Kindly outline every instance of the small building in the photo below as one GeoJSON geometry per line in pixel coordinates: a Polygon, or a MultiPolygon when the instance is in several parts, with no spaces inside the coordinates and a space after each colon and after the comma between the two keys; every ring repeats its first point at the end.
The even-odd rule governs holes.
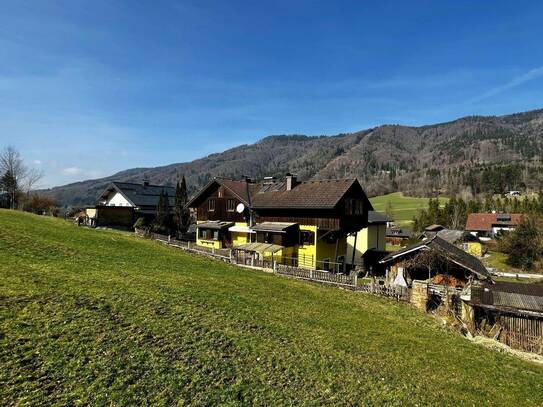
{"type": "Polygon", "coordinates": [[[152,185],[145,181],[141,184],[125,182],[111,182],[99,196],[98,201],[93,214],[96,220],[95,226],[113,226],[131,228],[139,217],[145,218],[147,223],[151,223],[155,218],[160,195],[163,192],[168,195],[169,207],[170,212],[173,214],[175,206],[175,187],[160,185],[152,185]]]}
{"type": "Polygon", "coordinates": [[[354,265],[361,265],[365,264],[364,257],[370,250],[384,253],[386,250],[386,224],[390,221],[386,215],[376,211],[368,211],[368,226],[357,232],[352,234],[347,237],[347,263],[354,265]]]}
{"type": "Polygon", "coordinates": [[[337,271],[345,270],[347,245],[347,235],[358,231],[368,226],[368,212],[373,209],[359,182],[355,179],[298,181],[295,175],[287,174],[284,179],[266,178],[260,182],[254,182],[249,179],[235,180],[217,177],[212,180],[190,200],[187,206],[197,211],[197,245],[213,248],[232,248],[238,262],[272,261],[301,267],[337,271]]]}
{"type": "Polygon", "coordinates": [[[494,239],[497,235],[503,231],[513,231],[520,223],[522,214],[490,213],[472,213],[468,215],[465,230],[484,241],[494,239]]]}
{"type": "Polygon", "coordinates": [[[399,285],[409,288],[414,280],[425,280],[440,284],[450,285],[460,288],[464,287],[470,277],[484,280],[492,278],[490,274],[480,260],[436,235],[430,239],[426,239],[418,243],[391,253],[378,262],[386,266],[385,285],[399,285]],[[427,256],[418,256],[425,253],[427,256]]]}
{"type": "Polygon", "coordinates": [[[385,240],[387,244],[395,245],[399,246],[404,244],[408,240],[411,238],[411,230],[394,226],[386,228],[385,240]]]}

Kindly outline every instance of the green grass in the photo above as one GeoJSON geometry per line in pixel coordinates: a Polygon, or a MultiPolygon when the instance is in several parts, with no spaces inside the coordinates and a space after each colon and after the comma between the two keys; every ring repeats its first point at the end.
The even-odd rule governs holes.
{"type": "Polygon", "coordinates": [[[488,267],[494,268],[498,271],[504,272],[519,273],[526,273],[520,269],[517,269],[507,264],[506,259],[507,261],[507,254],[501,252],[495,251],[491,251],[489,250],[487,254],[489,255],[483,259],[484,264],[488,267]]]}
{"type": "MultiPolygon", "coordinates": [[[[387,202],[391,203],[395,222],[398,224],[407,226],[412,223],[413,218],[416,216],[419,210],[428,208],[428,198],[408,197],[399,192],[388,194],[370,198],[371,203],[376,211],[385,212],[386,208],[387,202]]],[[[439,199],[441,204],[444,205],[449,199],[441,197],[439,199]]]]}
{"type": "Polygon", "coordinates": [[[402,304],[370,295],[306,283],[201,258],[149,241],[139,240],[125,234],[80,228],[56,219],[0,210],[0,399],[3,405],[98,405],[245,404],[272,405],[303,404],[322,405],[543,405],[543,367],[474,345],[436,323],[434,319],[402,304]]]}

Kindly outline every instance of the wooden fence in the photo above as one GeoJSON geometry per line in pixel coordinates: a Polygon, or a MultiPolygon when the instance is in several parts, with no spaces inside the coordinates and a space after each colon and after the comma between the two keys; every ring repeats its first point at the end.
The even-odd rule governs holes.
{"type": "Polygon", "coordinates": [[[351,275],[340,273],[336,273],[323,270],[315,270],[310,268],[300,267],[273,262],[269,259],[256,259],[252,258],[242,259],[232,255],[231,249],[218,249],[199,246],[192,242],[180,241],[161,234],[150,233],[145,236],[164,243],[170,246],[179,248],[189,252],[215,258],[229,263],[265,269],[272,269],[276,274],[289,277],[339,286],[355,290],[392,298],[399,300],[404,300],[408,299],[408,289],[396,288],[390,288],[374,284],[358,285],[358,279],[355,274],[351,275]]]}
{"type": "Polygon", "coordinates": [[[512,348],[534,353],[543,354],[543,319],[517,316],[513,315],[502,315],[497,316],[495,321],[500,326],[502,330],[499,335],[498,340],[512,348]]]}
{"type": "Polygon", "coordinates": [[[374,294],[386,297],[393,298],[399,301],[409,301],[409,289],[404,287],[394,286],[396,287],[388,287],[376,284],[364,284],[356,287],[356,290],[374,294]]]}
{"type": "Polygon", "coordinates": [[[333,284],[348,287],[355,288],[357,284],[357,278],[355,274],[354,276],[338,273],[334,273],[320,270],[316,270],[305,268],[289,266],[281,264],[275,264],[274,270],[277,274],[291,277],[323,283],[333,284]]]}

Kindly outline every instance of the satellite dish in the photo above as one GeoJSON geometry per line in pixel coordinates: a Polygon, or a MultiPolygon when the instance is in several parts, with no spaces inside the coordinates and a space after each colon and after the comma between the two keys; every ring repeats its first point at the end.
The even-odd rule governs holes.
{"type": "Polygon", "coordinates": [[[240,213],[240,214],[244,212],[245,207],[243,203],[239,203],[236,207],[236,212],[240,213]]]}

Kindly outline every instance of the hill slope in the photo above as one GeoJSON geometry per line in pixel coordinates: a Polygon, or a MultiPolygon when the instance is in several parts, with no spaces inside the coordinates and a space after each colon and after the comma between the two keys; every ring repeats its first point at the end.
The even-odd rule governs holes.
{"type": "Polygon", "coordinates": [[[502,192],[508,189],[540,189],[543,185],[541,154],[543,150],[543,109],[530,112],[498,117],[467,117],[452,122],[419,127],[387,125],[350,134],[314,137],[300,136],[271,136],[251,145],[244,145],[191,162],[152,168],[137,168],[120,172],[110,177],[86,181],[55,188],[48,191],[63,204],[92,204],[99,192],[111,180],[139,182],[145,177],[158,184],[174,184],[178,173],[185,174],[191,192],[197,190],[213,176],[240,177],[245,174],[257,179],[266,176],[282,176],[287,172],[294,172],[302,178],[339,178],[356,176],[362,180],[368,193],[376,195],[397,191],[428,196],[438,190],[447,193],[456,193],[466,188],[474,193],[489,192],[502,192]]]}
{"type": "Polygon", "coordinates": [[[60,220],[0,210],[0,384],[0,399],[7,405],[69,405],[73,404],[158,405],[186,404],[191,405],[241,404],[278,405],[300,404],[443,405],[541,405],[543,401],[543,368],[475,345],[442,328],[432,319],[407,306],[364,294],[309,284],[193,256],[158,244],[118,233],[79,228],[60,220]]]}

